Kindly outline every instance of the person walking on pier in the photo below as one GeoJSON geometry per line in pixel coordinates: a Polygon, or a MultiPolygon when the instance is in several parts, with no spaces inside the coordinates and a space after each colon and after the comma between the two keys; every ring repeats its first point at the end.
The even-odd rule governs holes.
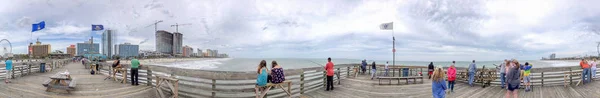
{"type": "Polygon", "coordinates": [[[432,76],[432,92],[433,98],[445,98],[445,90],[447,89],[446,82],[444,80],[443,69],[441,68],[436,68],[433,73],[432,76]]]}
{"type": "Polygon", "coordinates": [[[451,64],[447,71],[448,79],[448,88],[452,89],[451,90],[451,92],[453,92],[454,84],[455,84],[456,74],[455,61],[452,61],[452,66],[451,64]]]}
{"type": "Polygon", "coordinates": [[[506,73],[506,67],[508,63],[508,61],[506,58],[502,64],[501,63],[499,67],[501,68],[499,70],[501,82],[501,88],[505,88],[506,73]]]}
{"type": "Polygon", "coordinates": [[[13,66],[12,65],[13,63],[11,59],[13,58],[8,57],[10,58],[7,58],[5,62],[5,66],[7,71],[5,78],[5,82],[6,84],[12,82],[8,79],[12,78],[12,77],[10,73],[12,73],[13,69],[12,71],[13,66]]]}
{"type": "Polygon", "coordinates": [[[524,77],[523,80],[525,84],[525,91],[527,92],[531,90],[530,85],[531,80],[530,73],[532,66],[532,65],[527,62],[526,62],[524,67],[522,68],[524,71],[524,75],[523,73],[524,77]]]}
{"type": "Polygon", "coordinates": [[[372,64],[371,68],[372,66],[371,73],[371,80],[373,80],[373,79],[376,75],[376,70],[377,72],[376,68],[376,64],[374,60],[373,62],[372,64]]]}
{"type": "Polygon", "coordinates": [[[581,68],[583,69],[582,73],[581,78],[583,81],[583,83],[588,83],[591,78],[590,77],[589,75],[590,73],[589,65],[587,61],[584,60],[586,59],[582,59],[580,63],[581,68]],[[589,77],[590,79],[588,79],[589,77]]]}
{"type": "Polygon", "coordinates": [[[135,56],[131,61],[131,76],[130,74],[131,80],[131,84],[134,85],[139,85],[138,80],[138,71],[139,67],[141,67],[142,66],[139,61],[138,58],[137,60],[135,56]]]}
{"type": "Polygon", "coordinates": [[[326,85],[326,90],[324,91],[334,90],[333,82],[334,70],[334,65],[332,61],[331,63],[331,58],[326,59],[328,60],[328,62],[325,67],[325,68],[327,75],[326,80],[327,78],[326,85]]]}
{"type": "Polygon", "coordinates": [[[429,66],[428,64],[428,79],[431,79],[432,74],[434,70],[434,67],[433,62],[430,62],[429,66]]]}
{"type": "Polygon", "coordinates": [[[517,60],[513,59],[507,67],[507,77],[506,75],[507,80],[506,80],[508,85],[506,95],[505,93],[506,98],[510,98],[510,93],[512,92],[514,98],[517,98],[518,96],[518,89],[521,81],[520,80],[520,65],[517,60]]]}
{"type": "Polygon", "coordinates": [[[384,76],[388,76],[389,68],[388,67],[389,63],[390,62],[386,61],[385,68],[385,72],[384,76]]]}
{"type": "Polygon", "coordinates": [[[473,60],[471,64],[470,64],[468,69],[469,73],[469,80],[468,82],[471,87],[473,87],[474,77],[477,69],[476,67],[475,60],[473,60]]]}

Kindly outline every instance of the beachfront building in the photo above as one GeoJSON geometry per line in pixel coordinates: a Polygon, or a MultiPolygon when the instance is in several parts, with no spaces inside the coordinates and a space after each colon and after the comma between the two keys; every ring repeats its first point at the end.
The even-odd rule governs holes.
{"type": "Polygon", "coordinates": [[[193,55],[191,54],[195,53],[193,51],[194,49],[193,48],[186,45],[186,46],[183,47],[183,56],[185,57],[189,57],[193,55]]]}
{"type": "Polygon", "coordinates": [[[122,58],[128,58],[135,57],[139,55],[139,45],[134,45],[130,43],[125,43],[123,44],[115,45],[116,52],[115,50],[116,55],[117,55],[122,58]]]}
{"type": "Polygon", "coordinates": [[[102,46],[102,55],[104,55],[108,57],[109,58],[111,58],[113,53],[112,51],[113,47],[112,49],[113,41],[113,36],[114,30],[105,30],[102,34],[102,44],[101,42],[102,46]]]}
{"type": "Polygon", "coordinates": [[[36,42],[36,44],[30,44],[29,48],[29,52],[31,56],[38,58],[42,57],[46,57],[50,54],[51,50],[51,45],[49,44],[42,44],[39,40],[39,38],[36,42]]]}
{"type": "Polygon", "coordinates": [[[67,54],[69,54],[71,56],[75,56],[76,54],[76,50],[75,45],[69,45],[71,46],[67,47],[67,54]]]}
{"type": "Polygon", "coordinates": [[[173,54],[173,34],[167,31],[161,30],[157,31],[156,32],[156,47],[155,47],[157,52],[163,53],[166,54],[173,54]]]}
{"type": "Polygon", "coordinates": [[[212,50],[211,54],[212,52],[212,57],[218,57],[219,55],[218,54],[218,50],[212,50]]]}
{"type": "Polygon", "coordinates": [[[204,55],[206,57],[212,57],[212,50],[210,49],[206,49],[206,51],[204,55]]]}
{"type": "Polygon", "coordinates": [[[183,41],[182,38],[183,35],[182,34],[178,32],[174,32],[173,35],[173,39],[172,37],[173,43],[173,54],[182,54],[183,47],[182,44],[183,41]]]}
{"type": "Polygon", "coordinates": [[[90,38],[90,41],[87,41],[83,43],[77,43],[77,51],[76,51],[78,56],[86,54],[98,54],[99,52],[100,45],[97,43],[92,43],[90,38]]]}
{"type": "Polygon", "coordinates": [[[155,33],[156,39],[156,51],[161,53],[174,55],[177,54],[182,54],[182,45],[183,39],[182,41],[183,34],[182,34],[178,32],[171,33],[167,31],[163,30],[156,31],[156,35],[155,33]]]}
{"type": "Polygon", "coordinates": [[[202,50],[198,48],[197,51],[197,55],[195,55],[201,57],[204,56],[202,50]]]}

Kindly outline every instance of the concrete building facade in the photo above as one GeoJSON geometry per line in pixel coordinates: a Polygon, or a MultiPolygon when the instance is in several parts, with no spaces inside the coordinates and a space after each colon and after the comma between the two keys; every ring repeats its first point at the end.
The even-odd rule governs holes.
{"type": "Polygon", "coordinates": [[[116,50],[115,53],[117,53],[118,56],[122,58],[126,58],[137,57],[139,54],[139,45],[134,45],[129,43],[125,43],[123,44],[115,45],[116,50]]]}
{"type": "Polygon", "coordinates": [[[67,47],[67,54],[69,54],[71,56],[75,56],[76,54],[76,49],[75,45],[69,45],[71,46],[67,47]]]}
{"type": "Polygon", "coordinates": [[[51,50],[51,45],[47,44],[43,44],[38,40],[35,44],[28,46],[30,47],[31,55],[31,56],[36,57],[46,57],[50,54],[51,50]]]}
{"type": "Polygon", "coordinates": [[[174,32],[173,35],[173,54],[182,54],[183,47],[182,44],[183,43],[182,36],[184,35],[178,32],[174,32]]]}
{"type": "Polygon", "coordinates": [[[173,34],[169,32],[162,30],[158,30],[160,31],[156,31],[156,47],[155,47],[157,52],[168,54],[173,54],[173,34]]]}
{"type": "Polygon", "coordinates": [[[193,52],[194,53],[193,49],[194,50],[193,48],[186,45],[186,46],[183,47],[183,51],[181,52],[183,52],[183,56],[185,57],[189,57],[192,56],[193,52]]]}
{"type": "Polygon", "coordinates": [[[97,43],[86,42],[82,43],[77,43],[77,51],[76,51],[78,56],[80,56],[86,54],[98,54],[100,49],[99,50],[100,45],[97,43]]]}
{"type": "Polygon", "coordinates": [[[102,46],[102,55],[104,55],[108,57],[109,58],[111,58],[113,54],[112,48],[113,50],[112,46],[114,42],[113,38],[114,30],[105,30],[102,34],[102,39],[101,37],[102,43],[101,42],[102,46]]]}

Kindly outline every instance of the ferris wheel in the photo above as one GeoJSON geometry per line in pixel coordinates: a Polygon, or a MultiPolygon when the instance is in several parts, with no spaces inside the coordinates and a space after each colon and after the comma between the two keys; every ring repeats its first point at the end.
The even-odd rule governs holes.
{"type": "Polygon", "coordinates": [[[12,45],[9,40],[5,39],[1,39],[3,40],[0,40],[0,46],[2,47],[3,51],[2,57],[13,57],[12,50],[12,45]],[[7,44],[4,43],[6,42],[7,44]],[[9,46],[6,46],[7,45],[9,46]]]}

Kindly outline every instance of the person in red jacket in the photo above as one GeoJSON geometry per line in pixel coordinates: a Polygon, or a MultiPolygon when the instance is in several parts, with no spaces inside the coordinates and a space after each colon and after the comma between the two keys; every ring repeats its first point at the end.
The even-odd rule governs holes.
{"type": "Polygon", "coordinates": [[[452,89],[449,91],[453,92],[454,84],[455,84],[456,74],[456,69],[454,65],[455,65],[455,61],[453,61],[451,66],[449,67],[447,71],[448,79],[448,88],[452,89]]]}
{"type": "Polygon", "coordinates": [[[331,58],[326,59],[328,60],[328,62],[325,67],[327,77],[325,78],[327,79],[326,82],[326,89],[325,91],[333,90],[334,89],[333,82],[334,69],[334,65],[331,61],[331,58]]]}

